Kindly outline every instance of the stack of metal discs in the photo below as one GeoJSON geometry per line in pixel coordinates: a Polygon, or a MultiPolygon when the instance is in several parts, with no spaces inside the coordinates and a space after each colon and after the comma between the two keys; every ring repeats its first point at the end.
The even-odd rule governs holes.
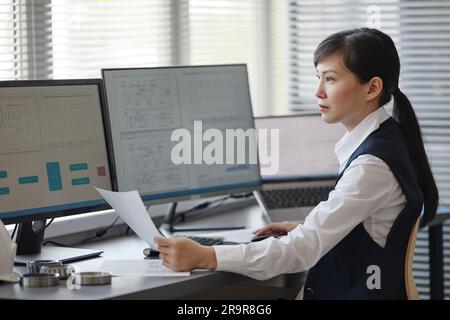
{"type": "Polygon", "coordinates": [[[24,274],[20,276],[20,278],[19,282],[21,286],[26,287],[46,287],[55,286],[59,285],[59,274],[55,273],[51,273],[53,274],[24,274]]]}
{"type": "Polygon", "coordinates": [[[75,284],[80,285],[100,285],[111,284],[111,279],[112,277],[110,273],[106,272],[78,272],[80,273],[75,273],[74,276],[75,284]]]}
{"type": "Polygon", "coordinates": [[[47,274],[58,273],[59,275],[59,279],[61,280],[65,280],[69,278],[74,272],[74,268],[73,267],[69,265],[65,265],[61,264],[62,265],[46,265],[41,267],[40,269],[40,273],[43,274],[47,274]]]}
{"type": "Polygon", "coordinates": [[[107,272],[84,272],[74,273],[74,267],[69,265],[65,265],[58,261],[48,260],[37,260],[35,261],[31,261],[26,264],[27,269],[29,273],[21,276],[19,282],[21,286],[28,287],[44,287],[55,286],[59,284],[59,280],[64,280],[69,279],[72,275],[73,282],[77,285],[102,285],[111,284],[112,275],[107,272]]]}
{"type": "Polygon", "coordinates": [[[41,267],[46,266],[61,266],[63,265],[62,262],[54,260],[36,260],[32,261],[28,261],[26,264],[26,267],[28,271],[29,274],[39,274],[40,272],[41,267]]]}
{"type": "Polygon", "coordinates": [[[69,265],[64,265],[62,262],[53,260],[36,260],[27,262],[26,266],[28,273],[21,275],[19,281],[20,285],[24,287],[46,287],[55,286],[59,285],[59,280],[64,280],[68,278],[74,272],[74,268],[69,265]]]}

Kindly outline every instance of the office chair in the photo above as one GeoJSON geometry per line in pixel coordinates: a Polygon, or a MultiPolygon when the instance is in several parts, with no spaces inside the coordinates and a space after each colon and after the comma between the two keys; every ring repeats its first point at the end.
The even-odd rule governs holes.
{"type": "Polygon", "coordinates": [[[419,300],[420,298],[416,285],[413,274],[412,265],[413,267],[413,261],[417,235],[420,223],[420,217],[419,217],[412,230],[409,238],[405,262],[405,283],[407,298],[409,300],[419,300]]]}

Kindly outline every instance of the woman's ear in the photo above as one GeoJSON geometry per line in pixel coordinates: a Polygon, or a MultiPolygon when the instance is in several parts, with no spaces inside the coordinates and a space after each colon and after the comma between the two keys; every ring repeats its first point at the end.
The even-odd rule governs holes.
{"type": "Polygon", "coordinates": [[[366,101],[369,101],[375,99],[380,96],[383,88],[383,82],[381,78],[376,76],[371,79],[368,83],[366,94],[366,101]]]}

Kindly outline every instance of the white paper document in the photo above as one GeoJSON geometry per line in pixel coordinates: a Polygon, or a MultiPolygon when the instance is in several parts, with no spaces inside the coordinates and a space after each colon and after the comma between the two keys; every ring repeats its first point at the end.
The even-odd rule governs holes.
{"type": "Polygon", "coordinates": [[[157,259],[144,259],[140,260],[104,260],[98,271],[109,272],[113,275],[118,276],[130,276],[153,277],[164,277],[189,276],[191,272],[175,272],[167,268],[163,265],[161,260],[157,259]]]}
{"type": "Polygon", "coordinates": [[[111,206],[121,218],[134,232],[152,248],[156,250],[157,246],[154,240],[155,235],[161,236],[148,213],[140,196],[137,191],[121,192],[114,192],[94,187],[100,194],[111,206]]]}

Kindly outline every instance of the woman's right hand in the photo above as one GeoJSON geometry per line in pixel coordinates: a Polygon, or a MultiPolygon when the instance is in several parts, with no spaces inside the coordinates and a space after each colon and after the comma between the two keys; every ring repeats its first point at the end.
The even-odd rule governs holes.
{"type": "Polygon", "coordinates": [[[280,222],[278,223],[272,223],[254,231],[255,236],[261,236],[265,234],[272,233],[276,233],[280,235],[285,235],[289,232],[291,231],[299,225],[297,223],[287,222],[280,222]]]}

